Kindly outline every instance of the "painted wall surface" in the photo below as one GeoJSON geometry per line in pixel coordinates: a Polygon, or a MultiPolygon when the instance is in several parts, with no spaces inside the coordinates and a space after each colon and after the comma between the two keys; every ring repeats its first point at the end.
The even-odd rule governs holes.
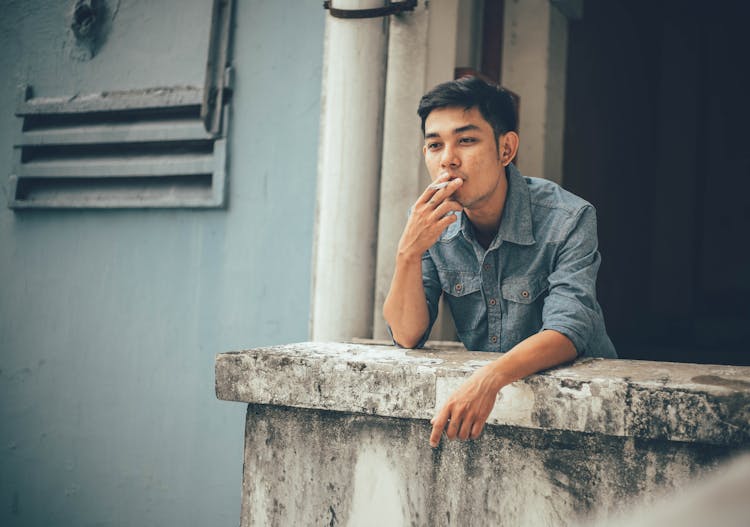
{"type": "Polygon", "coordinates": [[[18,83],[32,83],[38,95],[57,95],[170,84],[177,77],[202,85],[210,2],[124,0],[108,3],[117,8],[108,41],[87,65],[72,60],[68,30],[70,1],[3,1],[0,28],[0,170],[3,192],[0,208],[0,525],[236,525],[240,507],[244,405],[215,400],[213,366],[216,352],[306,339],[308,331],[311,251],[317,157],[324,12],[318,2],[236,1],[234,51],[236,78],[229,149],[229,205],[226,210],[12,211],[4,206],[17,122],[13,115],[18,83]],[[114,42],[128,42],[127,53],[113,50],[114,42]]]}

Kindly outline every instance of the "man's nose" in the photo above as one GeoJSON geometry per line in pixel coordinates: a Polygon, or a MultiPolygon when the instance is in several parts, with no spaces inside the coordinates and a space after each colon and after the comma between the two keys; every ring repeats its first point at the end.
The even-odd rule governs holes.
{"type": "Polygon", "coordinates": [[[442,153],[441,162],[441,167],[443,168],[456,167],[460,165],[460,160],[455,149],[451,146],[445,145],[442,153]]]}

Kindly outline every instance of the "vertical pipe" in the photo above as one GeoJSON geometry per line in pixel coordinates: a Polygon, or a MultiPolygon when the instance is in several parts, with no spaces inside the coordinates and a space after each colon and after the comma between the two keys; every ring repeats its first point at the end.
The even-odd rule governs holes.
{"type": "MultiPolygon", "coordinates": [[[[323,92],[318,175],[318,187],[313,259],[312,302],[310,329],[312,340],[340,340],[355,337],[371,337],[372,324],[378,201],[387,46],[388,18],[340,19],[327,15],[324,57],[323,92]]],[[[336,0],[334,6],[340,9],[363,9],[383,6],[386,0],[336,0]]]]}
{"type": "Polygon", "coordinates": [[[407,210],[420,193],[421,145],[421,134],[416,110],[425,85],[427,45],[428,11],[421,3],[412,14],[392,19],[389,34],[388,67],[384,116],[384,133],[380,191],[375,302],[373,317],[373,338],[385,338],[388,334],[382,314],[383,303],[390,287],[398,242],[407,217],[407,210]]]}

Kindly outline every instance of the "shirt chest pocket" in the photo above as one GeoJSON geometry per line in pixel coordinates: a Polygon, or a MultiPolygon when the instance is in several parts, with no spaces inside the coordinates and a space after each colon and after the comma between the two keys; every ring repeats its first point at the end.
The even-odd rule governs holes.
{"type": "Polygon", "coordinates": [[[442,289],[447,303],[451,311],[458,335],[463,339],[472,335],[486,326],[486,311],[481,290],[481,278],[472,272],[438,270],[442,289]]]}
{"type": "Polygon", "coordinates": [[[528,337],[538,332],[543,325],[542,314],[544,302],[548,288],[548,282],[545,276],[529,277],[508,278],[502,282],[501,287],[505,314],[503,324],[502,336],[504,349],[509,348],[528,337]]]}

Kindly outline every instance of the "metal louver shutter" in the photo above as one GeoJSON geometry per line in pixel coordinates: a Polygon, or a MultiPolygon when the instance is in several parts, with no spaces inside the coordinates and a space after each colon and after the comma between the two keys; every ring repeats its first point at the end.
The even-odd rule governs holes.
{"type": "Polygon", "coordinates": [[[201,88],[179,87],[96,94],[71,98],[32,98],[31,88],[24,88],[16,113],[19,119],[20,131],[14,143],[16,157],[10,181],[9,206],[13,208],[139,208],[162,207],[222,207],[225,202],[226,140],[227,114],[225,106],[222,129],[216,136],[206,131],[201,115],[203,92],[201,88]]]}

